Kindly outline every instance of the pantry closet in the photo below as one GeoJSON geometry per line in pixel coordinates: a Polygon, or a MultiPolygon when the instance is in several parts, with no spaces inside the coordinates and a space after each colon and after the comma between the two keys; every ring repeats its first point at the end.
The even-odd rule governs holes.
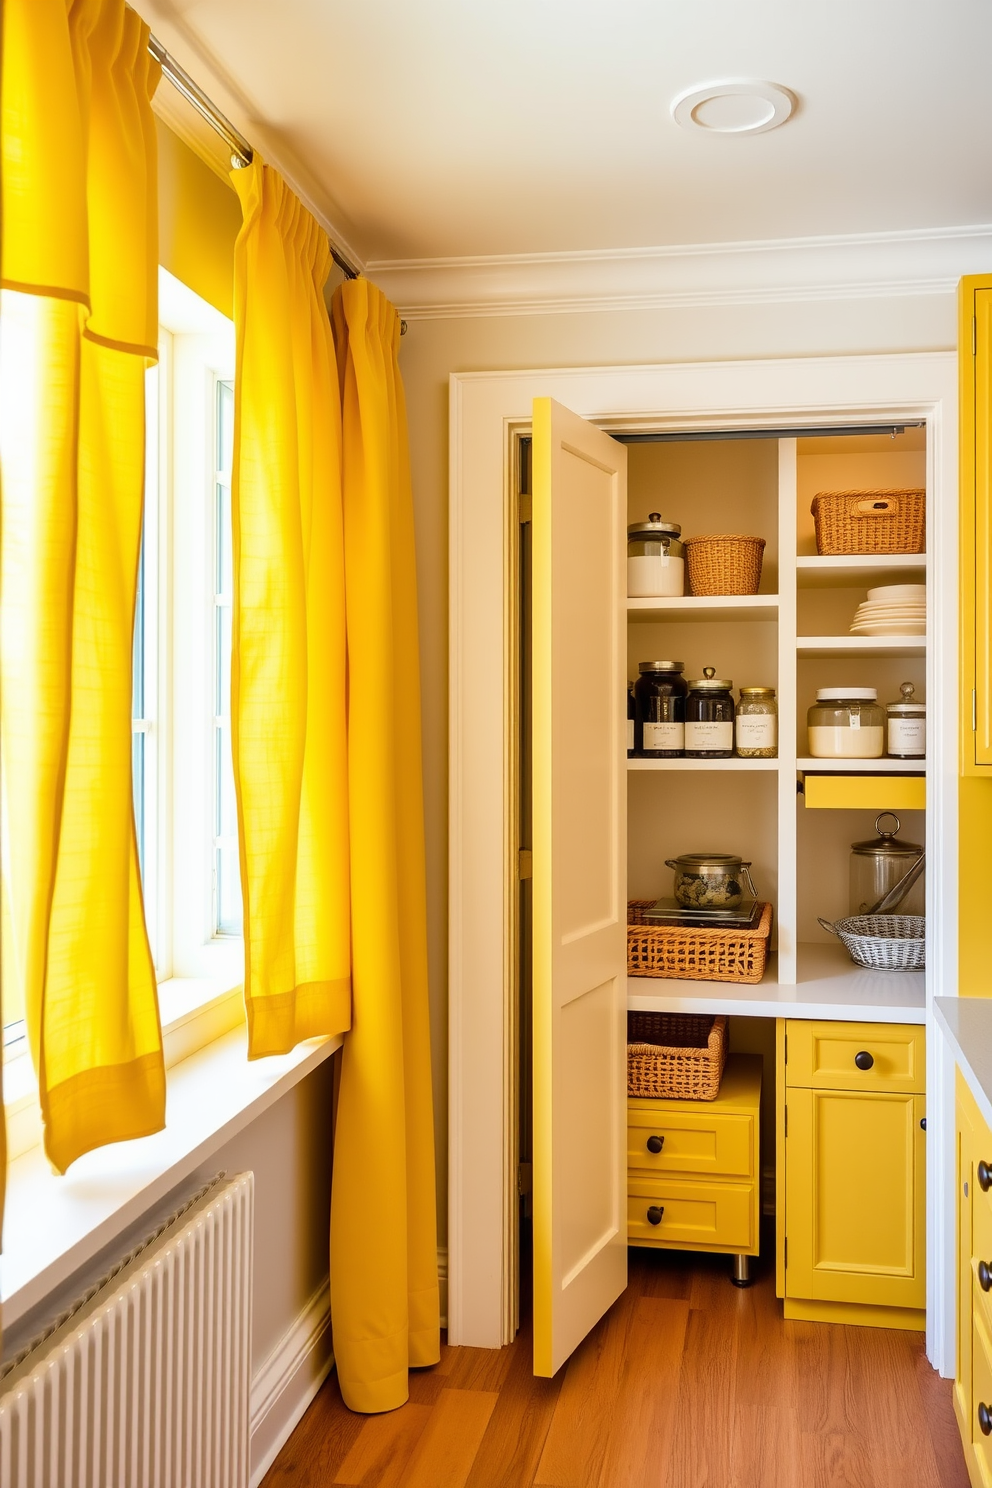
{"type": "MultiPolygon", "coordinates": [[[[928,355],[453,377],[452,382],[451,638],[452,736],[449,1325],[453,1341],[491,1347],[512,1338],[516,1322],[520,1142],[519,1085],[529,1033],[520,1025],[521,876],[532,870],[539,955],[543,912],[549,938],[541,977],[552,987],[574,939],[555,907],[556,879],[567,873],[588,900],[576,922],[596,923],[618,965],[614,1001],[625,1009],[722,1013],[764,1020],[766,1109],[781,1071],[774,1040],[785,1020],[924,1027],[934,989],[954,976],[956,655],[955,368],[953,356],[928,355]],[[563,699],[588,738],[583,678],[590,677],[593,734],[607,738],[596,720],[596,680],[619,668],[616,731],[623,759],[622,685],[643,660],[680,659],[694,678],[709,666],[735,685],[776,687],[780,726],[777,758],[626,759],[624,822],[612,819],[608,769],[580,776],[554,704],[542,720],[540,697],[563,699]],[[759,985],[626,976],[625,901],[671,894],[668,858],[703,849],[735,853],[751,863],[758,896],[775,910],[771,959],[759,985]],[[520,451],[549,406],[552,397],[594,426],[586,437],[564,412],[552,438],[564,466],[584,463],[587,504],[627,466],[627,499],[610,535],[583,531],[583,498],[562,492],[558,525],[534,536],[535,639],[540,644],[542,607],[566,606],[535,652],[534,783],[538,804],[560,787],[587,795],[582,837],[550,853],[521,816],[519,525],[531,516],[520,451]],[[885,808],[899,810],[904,836],[927,844],[927,972],[865,972],[818,922],[847,914],[849,850],[885,808]],[[624,528],[654,512],[691,534],[738,531],[766,539],[761,583],[757,595],[626,600],[624,528]],[[808,753],[805,714],[819,687],[872,685],[890,703],[907,682],[928,702],[927,759],[815,760],[808,753]],[[929,516],[925,555],[819,557],[809,507],[817,490],[925,486],[929,516]],[[925,582],[930,629],[925,637],[852,636],[849,628],[869,586],[925,582]],[[572,591],[541,546],[567,532],[568,554],[594,566],[572,591]],[[494,727],[494,691],[501,689],[505,727],[494,727]],[[611,660],[604,621],[621,658],[611,660]]],[[[613,1140],[627,1125],[619,1044],[601,1059],[576,1060],[575,1031],[543,1009],[536,994],[534,1096],[538,1119],[534,1202],[549,1222],[535,1257],[535,1291],[550,1286],[562,1318],[578,1274],[626,1248],[624,1155],[613,1140]],[[570,1147],[562,1128],[581,1115],[582,1182],[595,1190],[581,1216],[569,1196],[570,1147]]],[[[928,1351],[938,1368],[946,1352],[951,1243],[940,1202],[930,1202],[927,1241],[928,1351]]],[[[927,1032],[930,1199],[943,1194],[948,1174],[948,1076],[938,1037],[927,1032]]],[[[598,1314],[591,1294],[585,1326],[574,1308],[551,1359],[556,1366],[598,1314]]],[[[595,956],[589,986],[607,1026],[611,970],[595,956]]],[[[784,1200],[784,1151],[777,1167],[780,1206],[784,1200]]],[[[766,1120],[766,1168],[776,1159],[766,1120]]]]}

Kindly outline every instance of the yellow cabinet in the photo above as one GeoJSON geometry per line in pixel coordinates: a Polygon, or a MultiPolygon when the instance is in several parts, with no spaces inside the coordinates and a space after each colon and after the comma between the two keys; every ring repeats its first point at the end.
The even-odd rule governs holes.
{"type": "Polygon", "coordinates": [[[787,1317],[854,1322],[893,1327],[922,1328],[925,1324],[925,1153],[924,1039],[922,1027],[788,1020],[779,1024],[780,1073],[779,1086],[780,1242],[779,1289],[787,1317]]]}
{"type": "Polygon", "coordinates": [[[992,1134],[959,1071],[957,1075],[957,1137],[958,1255],[957,1368],[954,1392],[954,1406],[972,1484],[992,1488],[992,1134]]]}
{"type": "MultiPolygon", "coordinates": [[[[628,1098],[628,1243],[656,1248],[693,1249],[731,1253],[741,1257],[759,1254],[759,1116],[762,1060],[758,1055],[730,1055],[717,1099],[711,1102],[628,1098]]],[[[739,1278],[746,1274],[746,1263],[738,1262],[739,1278]]]]}

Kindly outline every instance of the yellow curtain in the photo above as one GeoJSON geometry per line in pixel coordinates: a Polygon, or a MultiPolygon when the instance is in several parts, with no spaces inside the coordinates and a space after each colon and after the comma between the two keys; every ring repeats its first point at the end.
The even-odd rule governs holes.
{"type": "Polygon", "coordinates": [[[248,168],[231,173],[245,219],[235,248],[235,320],[237,341],[233,483],[234,594],[232,664],[232,740],[239,818],[250,1058],[287,1051],[304,1038],[344,1031],[350,1023],[346,678],[339,396],[333,344],[322,292],[331,261],[327,238],[276,172],[256,158],[248,168]]]}
{"type": "Polygon", "coordinates": [[[332,1320],[335,1358],[343,1399],[355,1411],[376,1412],[397,1408],[408,1398],[407,1367],[432,1364],[440,1359],[434,1164],[428,1010],[419,666],[414,538],[404,395],[397,360],[400,329],[397,313],[376,287],[360,278],[343,284],[334,294],[332,314],[343,402],[343,474],[349,680],[349,785],[351,844],[353,1027],[344,1045],[335,1134],[330,1236],[332,1320]]]}
{"type": "Polygon", "coordinates": [[[2,464],[2,564],[0,578],[4,872],[10,927],[3,946],[4,985],[22,998],[38,1076],[47,1155],[59,1172],[94,1146],[149,1134],[164,1125],[165,1087],[155,977],[143,919],[131,796],[131,649],[144,479],[144,372],[156,355],[157,309],[155,131],[149,102],[159,76],[147,53],[148,27],[120,0],[7,0],[3,7],[2,146],[2,345],[0,349],[0,460],[2,464]]]}

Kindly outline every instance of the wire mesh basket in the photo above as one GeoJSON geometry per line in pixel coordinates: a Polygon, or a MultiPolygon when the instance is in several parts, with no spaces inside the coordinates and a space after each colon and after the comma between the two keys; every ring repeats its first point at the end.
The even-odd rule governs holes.
{"type": "Polygon", "coordinates": [[[925,966],[925,917],[912,915],[868,915],[848,917],[834,922],[818,919],[822,927],[840,938],[855,963],[866,968],[884,970],[919,970],[925,966]]]}

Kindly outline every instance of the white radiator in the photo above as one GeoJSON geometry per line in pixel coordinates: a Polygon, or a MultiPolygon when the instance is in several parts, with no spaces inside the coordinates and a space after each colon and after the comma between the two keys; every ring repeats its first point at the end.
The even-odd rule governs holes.
{"type": "Polygon", "coordinates": [[[0,1481],[4,1488],[248,1488],[253,1174],[219,1179],[77,1305],[52,1334],[23,1357],[0,1383],[0,1481]]]}

